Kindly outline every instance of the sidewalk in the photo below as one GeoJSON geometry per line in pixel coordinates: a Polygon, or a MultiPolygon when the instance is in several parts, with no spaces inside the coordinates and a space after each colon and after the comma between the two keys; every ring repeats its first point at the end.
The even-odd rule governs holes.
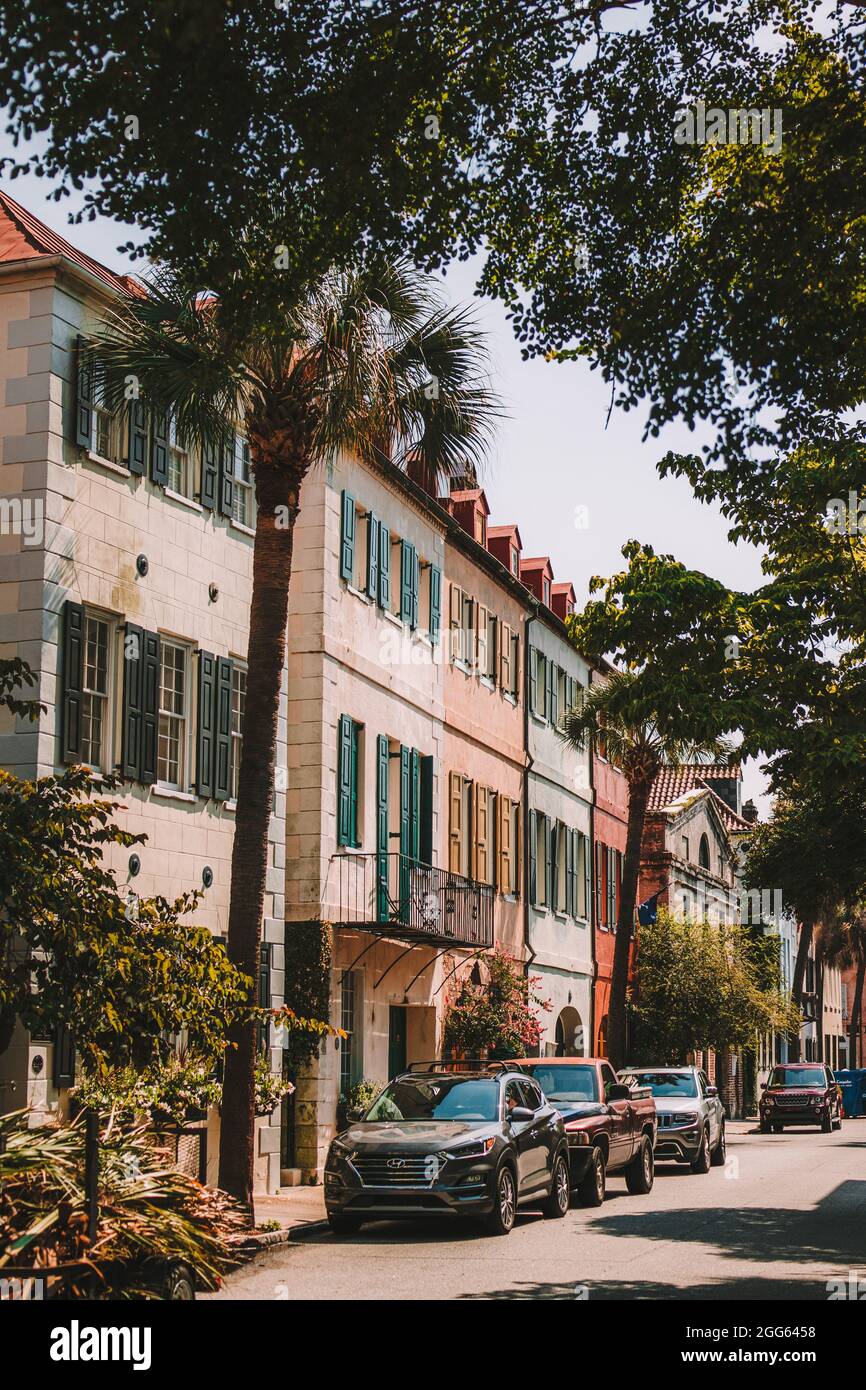
{"type": "Polygon", "coordinates": [[[310,1226],[325,1220],[324,1190],[323,1185],[311,1186],[307,1185],[281,1189],[279,1194],[255,1198],[255,1218],[257,1227],[265,1222],[278,1221],[284,1231],[310,1226]]]}

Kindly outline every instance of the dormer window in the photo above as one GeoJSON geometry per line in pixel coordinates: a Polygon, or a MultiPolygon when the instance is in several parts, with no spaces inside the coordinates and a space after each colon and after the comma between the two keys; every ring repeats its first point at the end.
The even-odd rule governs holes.
{"type": "Polygon", "coordinates": [[[510,546],[511,573],[516,577],[519,577],[519,552],[516,546],[510,546]]]}
{"type": "Polygon", "coordinates": [[[543,580],[543,601],[546,607],[550,607],[551,599],[551,587],[550,580],[546,576],[543,580]]]}

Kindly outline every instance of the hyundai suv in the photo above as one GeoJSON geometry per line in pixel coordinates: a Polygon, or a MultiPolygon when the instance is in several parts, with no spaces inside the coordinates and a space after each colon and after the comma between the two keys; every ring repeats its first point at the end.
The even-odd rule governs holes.
{"type": "Polygon", "coordinates": [[[792,1063],[774,1066],[759,1102],[759,1128],[762,1133],[780,1133],[786,1125],[818,1125],[824,1133],[841,1127],[842,1108],[839,1088],[829,1068],[820,1063],[792,1063]]]}
{"type": "Polygon", "coordinates": [[[440,1214],[482,1217],[491,1233],[505,1235],[512,1230],[519,1205],[540,1205],[546,1217],[564,1218],[570,1202],[568,1149],[563,1120],[530,1077],[477,1064],[478,1070],[456,1072],[439,1063],[424,1064],[425,1070],[403,1073],[390,1083],[365,1114],[332,1141],[325,1166],[324,1191],[328,1224],[336,1234],[356,1233],[364,1221],[440,1214]]]}

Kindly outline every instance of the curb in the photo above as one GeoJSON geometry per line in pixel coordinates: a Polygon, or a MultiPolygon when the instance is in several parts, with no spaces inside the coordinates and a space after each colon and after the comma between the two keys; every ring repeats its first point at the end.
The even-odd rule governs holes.
{"type": "Polygon", "coordinates": [[[308,1222],[304,1222],[273,1232],[252,1232],[229,1238],[228,1244],[240,1254],[252,1255],[269,1248],[290,1244],[297,1231],[310,1232],[317,1234],[329,1230],[327,1219],[318,1219],[308,1222]]]}

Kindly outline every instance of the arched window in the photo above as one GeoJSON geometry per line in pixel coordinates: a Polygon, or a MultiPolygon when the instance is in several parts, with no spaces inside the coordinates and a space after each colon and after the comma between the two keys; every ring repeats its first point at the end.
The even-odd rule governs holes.
{"type": "Polygon", "coordinates": [[[708,839],[705,833],[701,837],[699,847],[699,863],[700,867],[709,870],[710,868],[710,852],[708,839]]]}
{"type": "Polygon", "coordinates": [[[579,1056],[585,1055],[584,1046],[584,1030],[579,1012],[571,1006],[566,1006],[561,1012],[557,1018],[555,1030],[555,1057],[579,1056]]]}

